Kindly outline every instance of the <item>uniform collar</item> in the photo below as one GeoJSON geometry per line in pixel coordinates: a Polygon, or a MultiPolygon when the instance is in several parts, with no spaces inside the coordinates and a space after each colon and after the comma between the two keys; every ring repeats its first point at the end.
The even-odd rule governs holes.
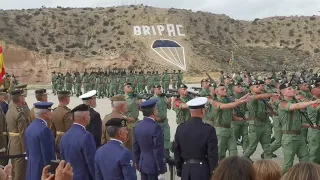
{"type": "Polygon", "coordinates": [[[44,122],[47,127],[47,122],[44,120],[40,118],[36,118],[44,122]]]}
{"type": "Polygon", "coordinates": [[[144,117],[150,119],[154,121],[156,120],[150,117],[144,117]]]}
{"type": "Polygon", "coordinates": [[[115,141],[120,142],[120,144],[123,144],[123,142],[117,139],[111,138],[109,139],[115,141]]]}
{"type": "Polygon", "coordinates": [[[72,124],[77,125],[83,127],[85,130],[86,128],[84,126],[78,123],[74,123],[72,124]]]}

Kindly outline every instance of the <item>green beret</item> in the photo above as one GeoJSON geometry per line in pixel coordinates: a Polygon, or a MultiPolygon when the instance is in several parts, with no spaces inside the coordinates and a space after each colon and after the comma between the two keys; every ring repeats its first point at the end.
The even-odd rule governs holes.
{"type": "Polygon", "coordinates": [[[118,118],[113,118],[109,120],[108,120],[105,125],[105,126],[109,126],[122,127],[126,127],[127,125],[127,121],[126,119],[118,118]]]}

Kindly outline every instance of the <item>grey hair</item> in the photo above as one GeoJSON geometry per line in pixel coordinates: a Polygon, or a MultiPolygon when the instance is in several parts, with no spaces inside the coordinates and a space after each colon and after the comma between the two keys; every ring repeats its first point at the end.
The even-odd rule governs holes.
{"type": "Polygon", "coordinates": [[[74,112],[74,118],[77,117],[84,117],[86,114],[87,113],[90,111],[76,111],[78,112],[74,112]]]}
{"type": "Polygon", "coordinates": [[[46,109],[39,109],[35,108],[34,110],[34,114],[36,118],[42,118],[42,115],[47,112],[49,111],[46,109]]]}
{"type": "Polygon", "coordinates": [[[120,106],[126,102],[124,101],[112,101],[111,104],[112,107],[115,108],[119,107],[120,106]]]}
{"type": "Polygon", "coordinates": [[[114,138],[120,129],[122,127],[111,126],[107,126],[106,129],[106,131],[109,136],[109,137],[114,138]]]}

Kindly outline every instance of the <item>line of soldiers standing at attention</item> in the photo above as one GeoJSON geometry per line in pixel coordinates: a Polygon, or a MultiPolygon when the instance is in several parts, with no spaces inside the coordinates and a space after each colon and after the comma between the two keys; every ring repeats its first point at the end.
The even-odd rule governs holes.
{"type": "Polygon", "coordinates": [[[180,69],[177,73],[174,69],[172,73],[170,73],[166,70],[161,74],[158,73],[158,71],[149,71],[145,74],[143,70],[139,72],[135,71],[126,72],[125,70],[111,70],[103,72],[103,71],[91,71],[90,73],[86,71],[81,75],[79,72],[75,72],[73,76],[69,72],[64,75],[61,73],[52,72],[52,87],[54,94],[57,91],[65,90],[69,91],[78,96],[91,90],[97,90],[98,94],[97,95],[98,98],[109,97],[119,94],[123,94],[123,85],[126,81],[133,85],[133,90],[138,93],[142,93],[146,92],[151,93],[153,85],[157,84],[161,84],[166,93],[169,89],[169,85],[171,84],[173,88],[179,87],[183,80],[183,75],[180,69]],[[82,86],[84,91],[82,93],[82,86]]]}

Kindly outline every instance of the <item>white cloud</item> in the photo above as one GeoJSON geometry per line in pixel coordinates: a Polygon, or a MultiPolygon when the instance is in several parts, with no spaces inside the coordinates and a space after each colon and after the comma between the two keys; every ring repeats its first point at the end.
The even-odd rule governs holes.
{"type": "Polygon", "coordinates": [[[38,8],[43,5],[47,7],[54,7],[58,6],[67,7],[96,7],[117,6],[123,4],[141,4],[158,7],[171,8],[171,7],[187,9],[191,9],[195,11],[201,10],[211,12],[217,14],[225,14],[235,19],[252,20],[256,18],[260,18],[274,16],[307,15],[305,16],[316,15],[320,15],[320,5],[319,0],[8,0],[0,0],[1,8],[6,9],[17,9],[38,8]]]}

